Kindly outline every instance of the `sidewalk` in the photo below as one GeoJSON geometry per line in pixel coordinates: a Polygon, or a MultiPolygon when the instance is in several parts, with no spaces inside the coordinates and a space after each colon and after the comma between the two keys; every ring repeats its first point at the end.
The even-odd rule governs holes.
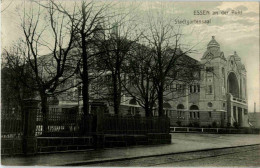
{"type": "Polygon", "coordinates": [[[27,166],[39,165],[42,166],[51,166],[74,165],[82,165],[90,163],[101,162],[105,161],[122,160],[132,158],[137,158],[158,155],[170,154],[195,151],[211,149],[230,147],[241,146],[247,145],[260,144],[260,135],[246,134],[206,134],[184,133],[172,133],[172,144],[151,146],[140,146],[125,148],[116,148],[97,150],[92,150],[81,152],[65,153],[49,154],[39,155],[28,157],[5,157],[1,159],[1,165],[9,165],[16,166],[14,165],[27,166]]]}

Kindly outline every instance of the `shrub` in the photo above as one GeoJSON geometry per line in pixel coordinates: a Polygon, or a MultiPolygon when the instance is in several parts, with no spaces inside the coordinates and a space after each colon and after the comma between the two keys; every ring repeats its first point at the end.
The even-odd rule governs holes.
{"type": "Polygon", "coordinates": [[[193,127],[193,124],[191,123],[189,123],[188,127],[193,127]]]}
{"type": "Polygon", "coordinates": [[[179,127],[181,126],[181,121],[177,120],[179,121],[176,122],[179,127]]]}
{"type": "Polygon", "coordinates": [[[207,127],[210,128],[212,127],[210,123],[207,127]]]}

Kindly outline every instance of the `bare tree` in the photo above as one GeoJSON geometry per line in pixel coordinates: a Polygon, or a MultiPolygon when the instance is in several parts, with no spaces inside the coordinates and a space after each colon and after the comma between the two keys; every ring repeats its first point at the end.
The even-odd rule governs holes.
{"type": "Polygon", "coordinates": [[[27,98],[29,98],[35,96],[35,92],[28,87],[29,86],[33,85],[34,83],[31,79],[30,75],[31,75],[28,70],[28,66],[26,64],[26,59],[23,57],[24,53],[23,45],[20,40],[16,43],[16,44],[8,49],[4,49],[2,55],[1,84],[2,91],[1,94],[2,106],[2,110],[4,109],[10,112],[10,107],[15,108],[15,111],[21,112],[22,115],[23,113],[23,100],[27,98]]]}
{"type": "Polygon", "coordinates": [[[48,128],[47,124],[48,112],[48,106],[47,99],[49,94],[53,94],[59,85],[69,79],[73,76],[75,72],[71,66],[73,60],[69,58],[71,49],[72,51],[75,32],[74,23],[66,18],[66,15],[57,12],[54,8],[52,2],[47,4],[48,8],[42,8],[42,6],[38,4],[32,3],[29,10],[25,8],[22,18],[22,27],[25,39],[26,51],[24,55],[26,59],[26,64],[30,67],[30,71],[32,74],[32,80],[35,81],[35,85],[30,87],[39,93],[41,100],[41,110],[43,117],[43,133],[47,132],[48,128]],[[46,50],[50,53],[48,55],[44,55],[40,54],[40,50],[46,50]]]}
{"type": "Polygon", "coordinates": [[[129,63],[125,69],[125,73],[127,73],[128,77],[128,78],[124,84],[124,87],[129,95],[130,95],[137,101],[139,105],[145,109],[145,116],[149,117],[153,115],[153,111],[157,97],[156,87],[153,80],[154,80],[153,75],[153,68],[154,64],[153,59],[150,48],[149,48],[144,45],[143,45],[136,43],[132,49],[133,50],[130,55],[128,59],[129,63]]]}
{"type": "MultiPolygon", "coordinates": [[[[158,112],[159,116],[163,116],[163,109],[165,88],[167,83],[169,79],[173,82],[176,78],[177,74],[180,73],[181,64],[185,65],[190,70],[195,70],[190,68],[193,66],[189,64],[187,60],[181,61],[184,56],[194,52],[194,46],[190,46],[188,47],[182,44],[181,41],[183,35],[180,28],[171,23],[175,23],[169,19],[162,14],[158,14],[158,15],[154,17],[151,15],[148,17],[147,30],[144,34],[144,39],[145,37],[147,45],[151,48],[154,64],[153,75],[154,75],[153,80],[157,90],[158,100],[158,112]]],[[[190,76],[187,78],[183,77],[181,77],[187,79],[193,80],[190,76]]],[[[181,71],[185,71],[184,69],[181,71]]],[[[180,75],[177,76],[180,77],[180,75]]]]}
{"type": "Polygon", "coordinates": [[[123,82],[125,82],[126,72],[125,74],[123,68],[127,65],[129,56],[132,48],[138,39],[140,35],[136,34],[134,31],[136,27],[136,23],[134,23],[132,18],[127,16],[129,13],[125,14],[122,14],[115,18],[110,22],[111,26],[108,28],[109,32],[105,34],[107,38],[99,45],[100,53],[100,58],[101,64],[105,65],[105,69],[111,73],[112,91],[114,112],[116,115],[119,114],[119,106],[120,106],[123,88],[123,82]]]}
{"type": "Polygon", "coordinates": [[[90,84],[93,79],[93,75],[90,73],[94,73],[95,69],[94,65],[95,57],[98,55],[95,46],[96,41],[102,41],[102,31],[104,31],[104,27],[102,27],[106,13],[104,12],[109,8],[110,4],[94,3],[93,1],[87,2],[88,1],[83,1],[74,4],[74,11],[77,10],[74,18],[73,14],[61,4],[57,4],[55,1],[51,1],[54,6],[55,6],[57,10],[68,16],[73,23],[73,27],[76,31],[75,36],[77,40],[76,47],[78,50],[78,52],[81,56],[79,60],[79,74],[80,74],[83,86],[82,87],[83,104],[84,118],[89,114],[89,102],[90,98],[89,89],[90,84]]]}

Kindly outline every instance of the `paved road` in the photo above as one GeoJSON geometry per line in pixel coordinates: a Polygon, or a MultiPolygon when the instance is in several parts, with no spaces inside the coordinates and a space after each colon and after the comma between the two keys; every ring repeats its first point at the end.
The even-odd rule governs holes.
{"type": "Polygon", "coordinates": [[[172,144],[161,145],[145,146],[140,146],[124,148],[118,148],[98,150],[92,150],[81,152],[58,153],[54,154],[39,155],[28,157],[14,156],[16,157],[1,157],[1,164],[10,166],[13,165],[27,166],[38,165],[44,166],[77,165],[83,165],[91,162],[91,163],[103,161],[133,158],[134,157],[145,157],[153,155],[157,155],[174,154],[184,152],[196,151],[200,150],[221,148],[248,145],[256,144],[260,144],[260,135],[246,134],[208,134],[186,133],[173,133],[172,136],[172,144]]]}
{"type": "Polygon", "coordinates": [[[90,164],[85,166],[114,166],[120,167],[123,166],[125,167],[128,166],[140,166],[145,167],[143,166],[160,167],[186,167],[190,166],[199,167],[220,167],[218,166],[225,167],[230,166],[235,167],[239,166],[246,167],[252,166],[259,167],[260,165],[260,145],[256,145],[252,146],[240,147],[235,148],[223,149],[218,149],[200,152],[195,152],[179,154],[175,154],[163,156],[155,157],[143,158],[131,160],[123,161],[112,162],[108,162],[96,164],[90,164]]]}

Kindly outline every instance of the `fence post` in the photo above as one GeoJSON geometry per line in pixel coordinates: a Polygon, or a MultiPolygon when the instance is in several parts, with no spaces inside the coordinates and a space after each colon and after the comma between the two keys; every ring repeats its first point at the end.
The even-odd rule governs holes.
{"type": "Polygon", "coordinates": [[[93,102],[91,105],[91,113],[95,115],[96,115],[96,129],[94,135],[94,144],[95,148],[103,148],[105,143],[104,140],[105,140],[104,133],[104,115],[106,106],[105,105],[103,102],[93,102]]]}
{"type": "Polygon", "coordinates": [[[23,131],[23,153],[26,155],[31,155],[36,154],[37,150],[37,140],[35,136],[36,126],[36,118],[39,100],[31,99],[27,99],[25,100],[24,101],[24,106],[23,131]]]}

